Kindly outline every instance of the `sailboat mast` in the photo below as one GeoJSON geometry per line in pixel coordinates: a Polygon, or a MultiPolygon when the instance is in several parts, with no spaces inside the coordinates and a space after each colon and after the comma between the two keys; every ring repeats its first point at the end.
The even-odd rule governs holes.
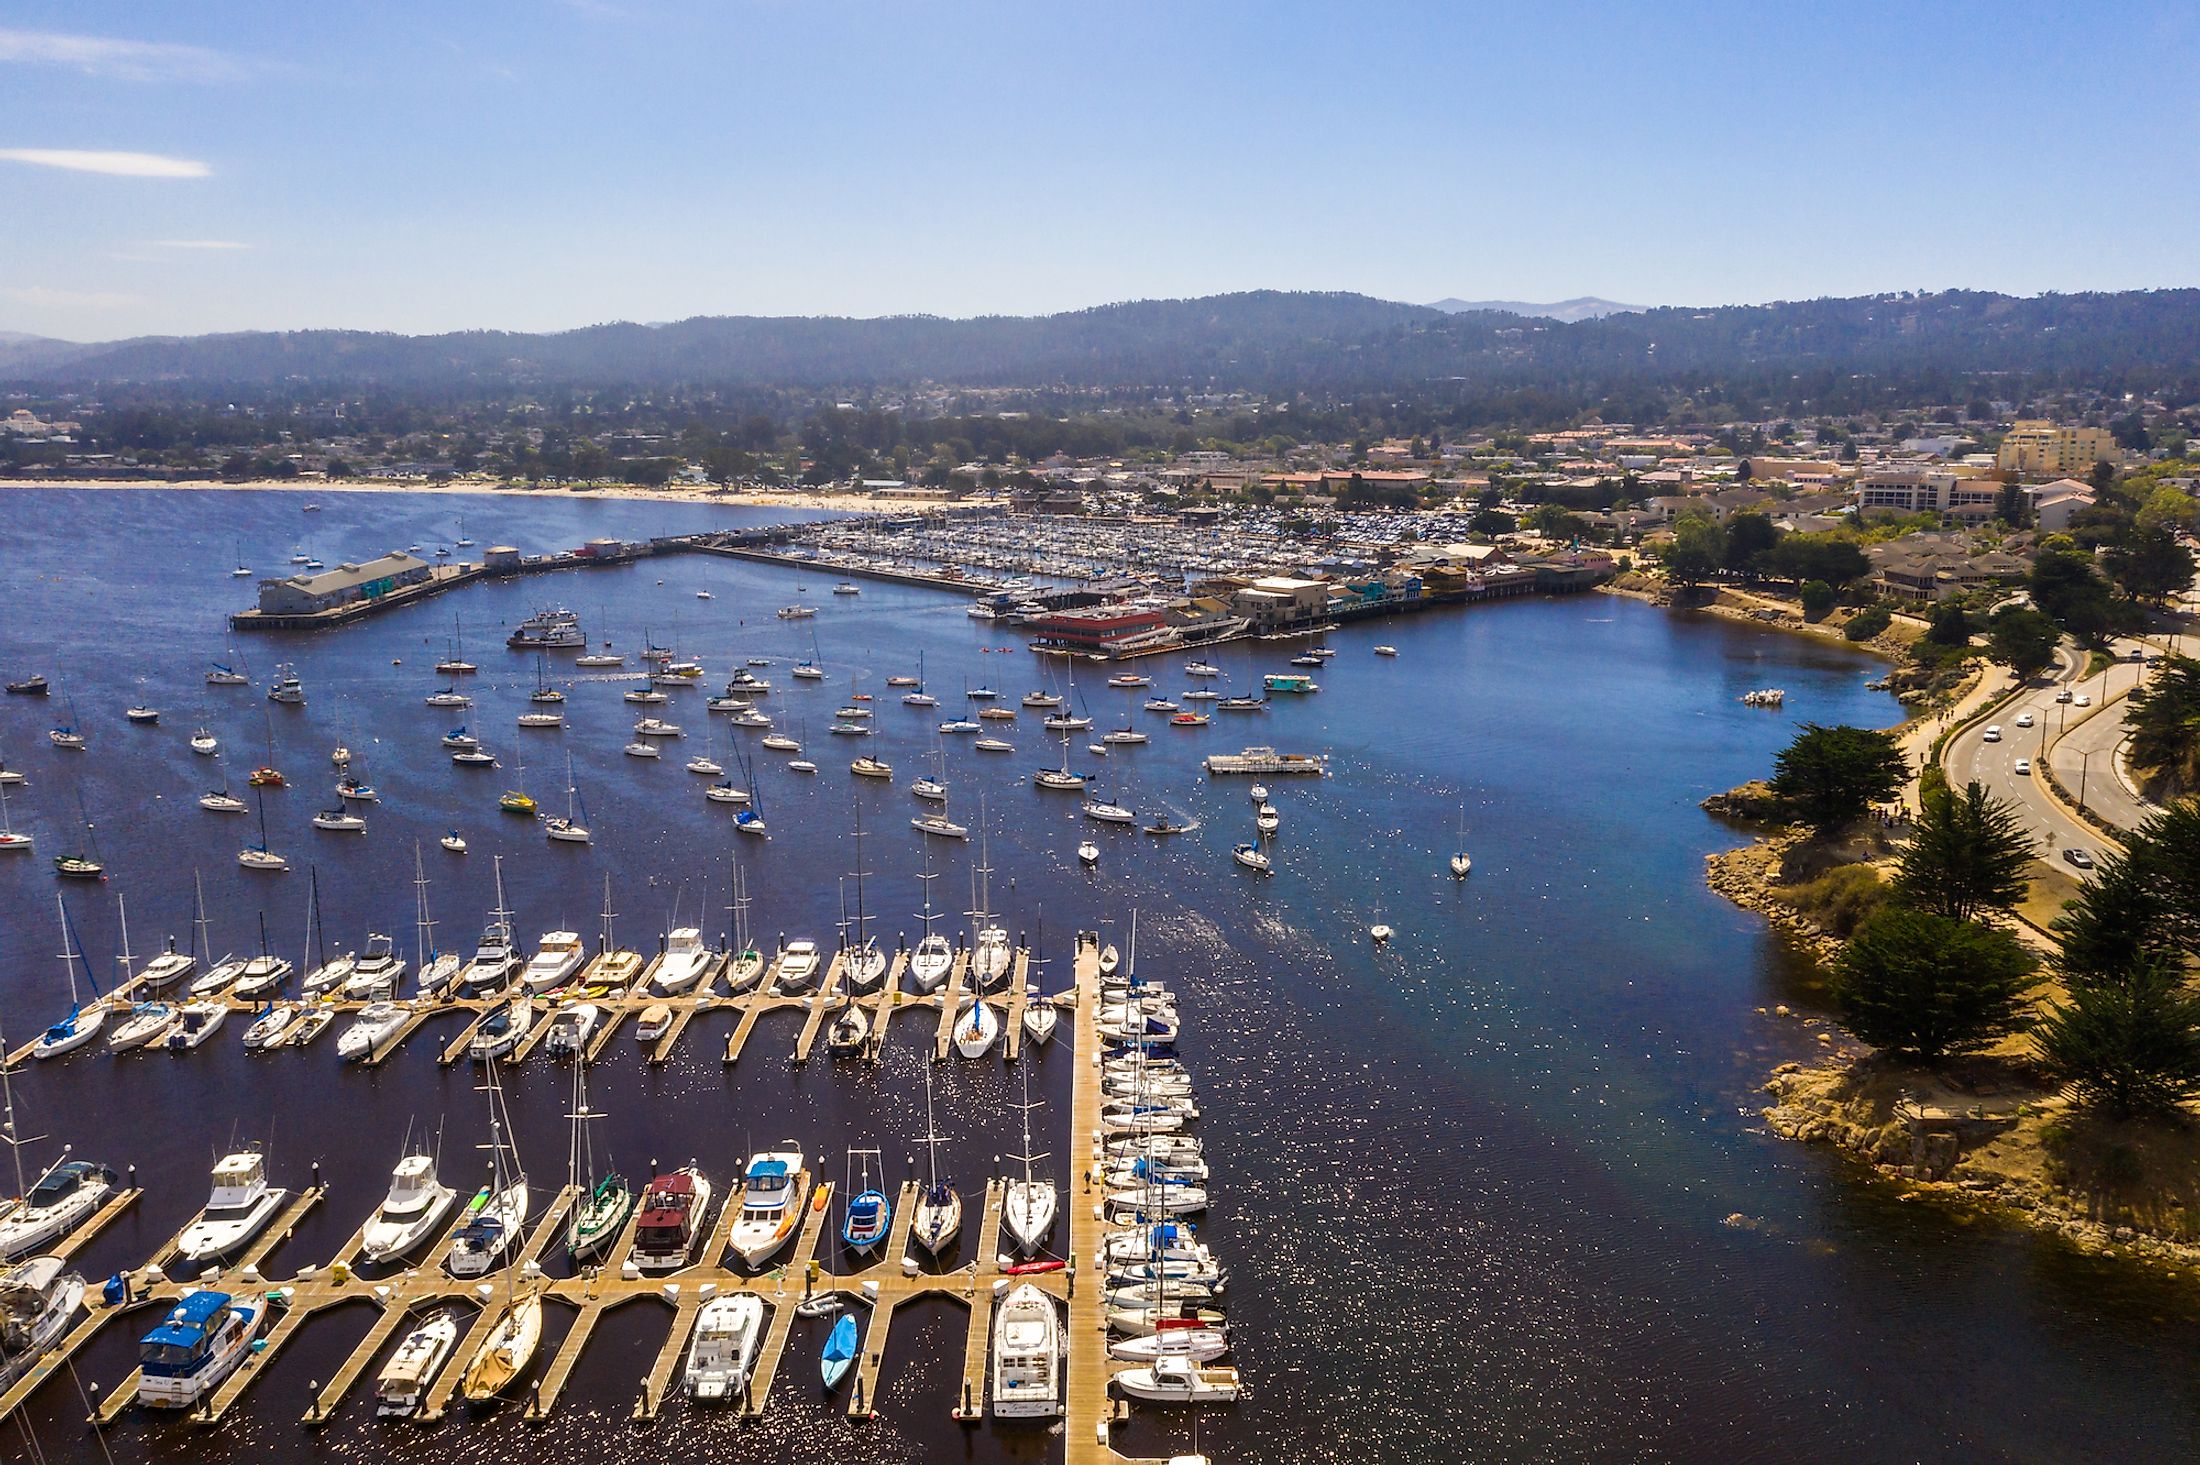
{"type": "MultiPolygon", "coordinates": [[[[133,958],[130,949],[125,896],[118,890],[117,898],[120,951],[117,959],[121,975],[121,986],[126,986],[131,979],[133,958]]],[[[96,988],[96,978],[91,978],[91,965],[86,952],[85,965],[87,977],[93,980],[96,988]]],[[[74,1000],[74,990],[72,981],[72,1004],[74,1000]]],[[[83,946],[80,940],[78,944],[80,952],[83,946]]],[[[66,912],[63,919],[67,925],[66,912]]]]}
{"type": "Polygon", "coordinates": [[[204,909],[202,877],[195,868],[194,874],[195,908],[194,925],[194,955],[202,962],[211,963],[211,948],[207,936],[208,920],[204,909]]]}
{"type": "Polygon", "coordinates": [[[56,899],[58,912],[64,935],[64,951],[59,955],[64,963],[71,995],[70,1000],[72,1013],[78,1007],[78,994],[75,975],[77,954],[72,938],[71,928],[64,900],[57,891],[56,899]]]}

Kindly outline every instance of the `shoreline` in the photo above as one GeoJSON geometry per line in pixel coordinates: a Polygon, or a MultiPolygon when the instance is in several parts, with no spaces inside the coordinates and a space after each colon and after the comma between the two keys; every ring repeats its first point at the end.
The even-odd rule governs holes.
{"type": "Polygon", "coordinates": [[[889,500],[866,494],[813,495],[794,490],[718,490],[691,486],[650,488],[633,485],[604,485],[579,488],[516,485],[497,480],[474,478],[435,482],[353,479],[200,479],[178,480],[138,479],[38,479],[0,478],[0,491],[48,489],[175,490],[191,492],[250,491],[319,494],[460,495],[494,497],[627,500],[747,508],[789,508],[842,513],[887,513],[931,506],[921,501],[889,500]]]}

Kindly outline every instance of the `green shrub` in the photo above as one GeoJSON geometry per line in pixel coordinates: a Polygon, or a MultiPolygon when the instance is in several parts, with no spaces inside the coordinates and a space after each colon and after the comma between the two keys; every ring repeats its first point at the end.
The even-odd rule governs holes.
{"type": "Polygon", "coordinates": [[[1833,587],[1823,580],[1814,579],[1804,581],[1797,590],[1804,615],[1811,620],[1822,619],[1836,604],[1837,596],[1833,587]]]}
{"type": "Polygon", "coordinates": [[[1846,940],[1862,921],[1879,909],[1889,898],[1889,889],[1877,870],[1869,864],[1840,865],[1813,880],[1774,889],[1775,897],[1839,938],[1846,940]]]}
{"type": "Polygon", "coordinates": [[[1844,626],[1844,635],[1850,642],[1861,642],[1883,633],[1892,623],[1892,613],[1883,605],[1873,605],[1858,613],[1844,626]]]}

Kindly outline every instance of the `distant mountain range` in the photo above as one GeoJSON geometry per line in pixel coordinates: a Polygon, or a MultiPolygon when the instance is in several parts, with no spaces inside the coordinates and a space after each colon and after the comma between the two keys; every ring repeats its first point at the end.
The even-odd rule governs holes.
{"type": "Polygon", "coordinates": [[[1637,387],[1680,390],[1695,397],[1742,382],[1821,403],[1836,389],[1866,401],[1872,382],[1919,382],[1937,391],[1950,380],[1994,372],[2115,387],[2200,380],[2200,289],[2017,297],[1961,291],[1698,308],[1625,308],[1598,301],[1460,311],[1339,293],[1261,291],[1184,300],[1140,301],[1040,317],[698,318],[652,326],[621,322],[547,334],[477,331],[425,336],[346,330],[258,332],[85,344],[19,337],[0,339],[0,380],[46,388],[141,383],[140,396],[299,384],[435,393],[510,393],[549,387],[712,385],[825,390],[854,386],[1167,387],[1345,394],[1366,390],[1559,391],[1576,400],[1622,399],[1637,387]],[[1617,313],[1530,321],[1519,312],[1593,307],[1617,313]]]}
{"type": "Polygon", "coordinates": [[[1433,302],[1431,308],[1453,314],[1482,311],[1556,320],[1565,323],[1601,318],[1613,314],[1639,312],[1647,308],[1608,300],[1598,297],[1580,297],[1558,302],[1542,303],[1502,300],[1466,301],[1454,297],[1433,302]]]}

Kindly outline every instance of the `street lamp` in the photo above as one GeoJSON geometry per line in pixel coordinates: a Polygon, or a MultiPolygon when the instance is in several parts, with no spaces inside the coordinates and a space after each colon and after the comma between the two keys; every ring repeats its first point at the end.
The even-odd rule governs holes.
{"type": "Polygon", "coordinates": [[[2091,748],[2081,752],[2081,783],[2078,807],[2081,813],[2086,811],[2086,792],[2091,748]]]}

